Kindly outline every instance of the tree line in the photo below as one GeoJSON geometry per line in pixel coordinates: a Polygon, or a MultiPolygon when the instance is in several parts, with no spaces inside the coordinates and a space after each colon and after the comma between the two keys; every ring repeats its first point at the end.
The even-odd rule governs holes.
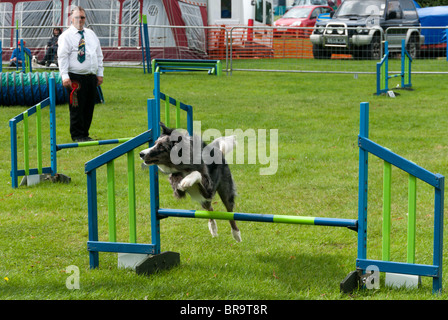
{"type": "Polygon", "coordinates": [[[416,2],[422,7],[443,6],[448,6],[448,0],[417,0],[416,2]]]}

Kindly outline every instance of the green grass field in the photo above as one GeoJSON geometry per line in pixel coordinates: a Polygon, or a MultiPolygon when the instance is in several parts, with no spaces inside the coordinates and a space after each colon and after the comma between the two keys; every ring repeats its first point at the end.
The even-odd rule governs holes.
{"type": "MultiPolygon", "coordinates": [[[[299,299],[320,300],[447,299],[448,280],[445,275],[442,295],[432,295],[432,279],[423,277],[421,289],[413,290],[394,290],[384,286],[383,279],[379,290],[364,290],[348,295],[339,292],[339,282],[356,267],[357,233],[344,228],[239,222],[243,242],[237,244],[231,236],[228,221],[218,221],[219,237],[212,239],[205,220],[167,218],[161,221],[162,251],[175,251],[181,254],[181,266],[147,277],[117,267],[117,254],[100,253],[100,269],[90,271],[86,244],[88,237],[85,162],[111,149],[111,145],[58,151],[58,170],[72,178],[71,184],[52,184],[48,182],[37,186],[12,189],[10,178],[10,144],[8,120],[26,109],[22,107],[1,107],[0,224],[0,299],[63,299],[184,300],[188,299],[233,300],[295,300],[299,299]],[[66,288],[67,266],[79,267],[80,290],[70,290],[66,288]]],[[[375,96],[375,76],[360,74],[357,79],[352,75],[234,72],[232,76],[215,77],[202,73],[163,74],[161,84],[163,92],[193,106],[195,120],[201,121],[202,131],[214,128],[224,134],[226,129],[278,129],[278,169],[274,175],[260,175],[259,170],[266,164],[231,164],[238,191],[235,211],[240,212],[347,218],[357,219],[359,103],[370,102],[370,135],[371,139],[433,172],[447,175],[448,144],[447,75],[417,75],[413,77],[414,91],[402,91],[395,99],[375,96]]],[[[153,77],[137,69],[106,68],[103,87],[106,103],[96,107],[91,133],[92,138],[104,139],[134,136],[146,130],[146,99],[152,97],[153,77]]],[[[382,162],[371,156],[369,174],[369,209],[368,258],[381,260],[382,162]]],[[[392,260],[405,262],[406,253],[407,176],[395,169],[393,173],[392,260]]],[[[421,181],[418,185],[416,263],[432,264],[433,191],[421,181]]],[[[136,155],[137,182],[138,243],[150,243],[148,170],[140,170],[140,161],[136,155]]],[[[124,159],[116,162],[118,238],[127,242],[127,184],[124,159]]],[[[201,209],[189,199],[175,200],[166,177],[160,176],[161,208],[201,209]]],[[[107,239],[106,185],[105,170],[98,172],[100,239],[107,239]]],[[[58,105],[57,124],[58,143],[70,142],[68,105],[58,105]]],[[[215,210],[224,210],[218,198],[214,204],[215,210]]],[[[395,87],[399,80],[395,77],[389,87],[395,87]]]]}

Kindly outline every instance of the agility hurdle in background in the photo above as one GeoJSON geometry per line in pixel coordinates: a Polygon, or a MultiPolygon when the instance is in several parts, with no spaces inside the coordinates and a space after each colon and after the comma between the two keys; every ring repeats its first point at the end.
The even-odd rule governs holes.
{"type": "Polygon", "coordinates": [[[193,71],[207,71],[211,75],[222,76],[222,66],[220,60],[205,60],[183,59],[152,59],[152,69],[153,73],[160,72],[160,73],[167,72],[179,72],[186,71],[188,72],[193,71]]]}
{"type": "MultiPolygon", "coordinates": [[[[135,138],[86,163],[86,168],[88,191],[88,206],[89,238],[87,245],[90,256],[90,268],[99,268],[99,252],[113,252],[145,255],[138,261],[133,262],[132,267],[140,274],[146,274],[157,270],[169,268],[180,263],[179,254],[174,252],[161,252],[160,229],[160,220],[169,217],[179,217],[233,220],[342,227],[346,227],[358,232],[358,255],[356,261],[356,271],[351,272],[340,284],[341,291],[348,292],[363,286],[363,282],[370,274],[365,271],[374,264],[382,272],[388,272],[426,276],[433,278],[433,292],[440,292],[442,288],[442,257],[444,177],[438,174],[434,174],[401,157],[368,139],[368,103],[361,103],[360,110],[361,117],[358,141],[360,150],[359,167],[359,186],[358,219],[345,219],[318,217],[304,217],[296,216],[255,214],[231,212],[210,212],[204,211],[160,208],[158,170],[157,166],[151,166],[149,172],[151,235],[152,244],[137,244],[136,237],[130,236],[130,243],[98,241],[97,183],[96,178],[96,170],[103,165],[112,166],[113,161],[123,155],[128,154],[128,177],[135,177],[133,157],[129,155],[136,148],[148,142],[151,148],[160,133],[159,123],[161,104],[159,98],[148,100],[149,130],[135,138]],[[420,179],[434,187],[435,191],[434,217],[434,242],[433,265],[427,265],[415,264],[413,260],[406,263],[374,260],[367,259],[367,203],[368,157],[369,152],[394,166],[409,173],[413,179],[420,179]]],[[[129,188],[131,229],[135,230],[135,187],[131,184],[129,188]]],[[[108,182],[108,193],[112,194],[114,190],[113,183],[108,182]]],[[[159,81],[159,74],[155,72],[156,89],[159,81]]],[[[112,209],[112,216],[115,220],[115,209],[112,209]]],[[[108,169],[108,181],[114,180],[109,175],[108,169]]],[[[416,194],[412,191],[412,200],[416,194]]],[[[129,178],[128,181],[134,181],[134,178],[129,178]]],[[[416,219],[414,214],[410,219],[416,219]]],[[[108,229],[114,230],[115,226],[108,229]]]]}
{"type": "Polygon", "coordinates": [[[57,151],[68,148],[85,147],[97,145],[114,144],[124,142],[132,138],[126,138],[105,140],[73,143],[57,144],[56,135],[56,81],[53,76],[48,79],[49,85],[49,97],[9,120],[11,145],[11,170],[12,188],[18,188],[18,177],[25,176],[26,180],[24,179],[21,183],[34,184],[50,176],[50,180],[67,182],[71,181],[69,177],[57,173],[57,151]],[[51,164],[48,168],[43,166],[43,154],[42,123],[42,109],[49,107],[50,143],[50,158],[51,164]],[[36,137],[37,159],[37,168],[30,168],[29,116],[36,115],[36,137]],[[23,148],[24,160],[24,169],[18,169],[17,125],[23,122],[23,136],[24,144],[23,148]]]}
{"type": "Polygon", "coordinates": [[[408,89],[412,87],[411,78],[411,72],[412,58],[409,54],[405,47],[405,41],[403,38],[402,42],[401,59],[401,72],[398,74],[389,75],[389,57],[390,53],[388,49],[388,43],[389,42],[385,41],[385,53],[381,61],[377,65],[377,89],[376,94],[379,95],[389,92],[389,79],[396,77],[401,77],[401,85],[400,89],[408,89]]]}

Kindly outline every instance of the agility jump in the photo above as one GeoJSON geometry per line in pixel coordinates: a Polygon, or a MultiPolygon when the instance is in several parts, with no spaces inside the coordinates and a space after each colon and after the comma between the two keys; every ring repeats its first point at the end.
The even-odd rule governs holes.
{"type": "MultiPolygon", "coordinates": [[[[134,265],[136,272],[140,274],[147,274],[157,270],[170,268],[180,263],[179,253],[161,251],[160,226],[161,220],[168,217],[209,218],[217,219],[312,225],[346,227],[358,232],[358,252],[356,262],[356,270],[350,273],[340,284],[341,291],[346,292],[362,287],[370,274],[365,271],[374,264],[380,272],[387,272],[432,277],[434,294],[442,291],[442,273],[444,194],[444,177],[439,174],[434,174],[406,159],[375,143],[368,138],[369,110],[369,103],[360,103],[360,133],[358,137],[359,155],[359,186],[358,219],[343,219],[319,217],[307,217],[224,212],[214,212],[160,208],[158,167],[152,165],[149,170],[151,238],[151,244],[140,244],[136,242],[135,207],[135,184],[133,165],[133,155],[134,149],[149,143],[150,148],[160,135],[160,89],[157,85],[160,74],[155,73],[156,99],[148,99],[149,130],[100,156],[86,163],[88,203],[89,238],[87,245],[90,257],[90,268],[99,268],[99,252],[109,252],[147,254],[146,258],[134,265]],[[368,157],[369,153],[408,173],[413,181],[421,180],[434,188],[434,234],[433,265],[416,264],[415,261],[401,262],[388,261],[387,253],[385,260],[373,260],[367,258],[368,174],[368,157]],[[110,241],[99,241],[97,202],[97,187],[96,170],[105,165],[113,167],[114,160],[124,155],[128,156],[128,172],[129,190],[131,235],[129,243],[110,241]]],[[[113,183],[108,183],[108,194],[113,192],[113,183]]],[[[415,239],[415,235],[410,237],[410,246],[415,239]]],[[[115,180],[108,173],[108,181],[115,180]]],[[[415,194],[412,190],[410,198],[414,198],[415,194]]],[[[114,219],[114,212],[110,217],[109,221],[114,219]]],[[[410,219],[414,219],[415,215],[410,215],[410,219]]],[[[415,246],[407,250],[415,250],[415,246]]],[[[411,228],[411,234],[416,228],[411,228]]]]}
{"type": "Polygon", "coordinates": [[[70,178],[57,172],[57,151],[68,148],[85,147],[97,145],[113,144],[122,143],[132,138],[125,138],[73,143],[57,144],[56,131],[56,104],[57,100],[56,95],[57,86],[55,76],[48,77],[48,93],[49,97],[9,120],[11,147],[11,184],[13,188],[19,187],[18,179],[21,175],[25,177],[22,183],[30,184],[30,177],[35,184],[44,179],[55,181],[69,182],[70,178]],[[49,141],[43,141],[42,134],[42,109],[49,107],[50,145],[50,159],[51,165],[46,167],[43,164],[43,144],[49,141]],[[29,121],[31,115],[35,115],[36,120],[36,134],[37,164],[37,168],[30,168],[30,154],[31,144],[29,136],[29,121]],[[23,169],[18,169],[18,156],[19,152],[17,143],[18,127],[19,122],[23,124],[23,135],[24,139],[23,152],[24,158],[23,169]]]}
{"type": "Polygon", "coordinates": [[[183,59],[153,59],[152,62],[152,73],[161,72],[159,73],[168,72],[179,72],[186,71],[184,72],[203,71],[207,71],[209,75],[222,76],[222,66],[220,60],[205,60],[183,59]]]}
{"type": "Polygon", "coordinates": [[[411,78],[411,74],[412,58],[408,52],[405,47],[405,41],[403,38],[402,42],[401,59],[401,72],[397,74],[389,75],[389,57],[390,53],[388,49],[388,43],[389,42],[385,41],[385,53],[381,61],[377,63],[377,88],[376,95],[386,94],[389,90],[389,79],[397,77],[401,77],[401,87],[398,89],[410,89],[412,86],[411,78]]]}

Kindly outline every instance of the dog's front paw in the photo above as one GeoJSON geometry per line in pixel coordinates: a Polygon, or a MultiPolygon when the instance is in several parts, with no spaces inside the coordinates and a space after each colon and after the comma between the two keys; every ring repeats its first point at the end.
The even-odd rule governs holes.
{"type": "Polygon", "coordinates": [[[179,190],[184,191],[192,186],[197,183],[200,183],[202,178],[201,174],[197,171],[194,171],[182,179],[179,184],[178,187],[179,190]]]}

